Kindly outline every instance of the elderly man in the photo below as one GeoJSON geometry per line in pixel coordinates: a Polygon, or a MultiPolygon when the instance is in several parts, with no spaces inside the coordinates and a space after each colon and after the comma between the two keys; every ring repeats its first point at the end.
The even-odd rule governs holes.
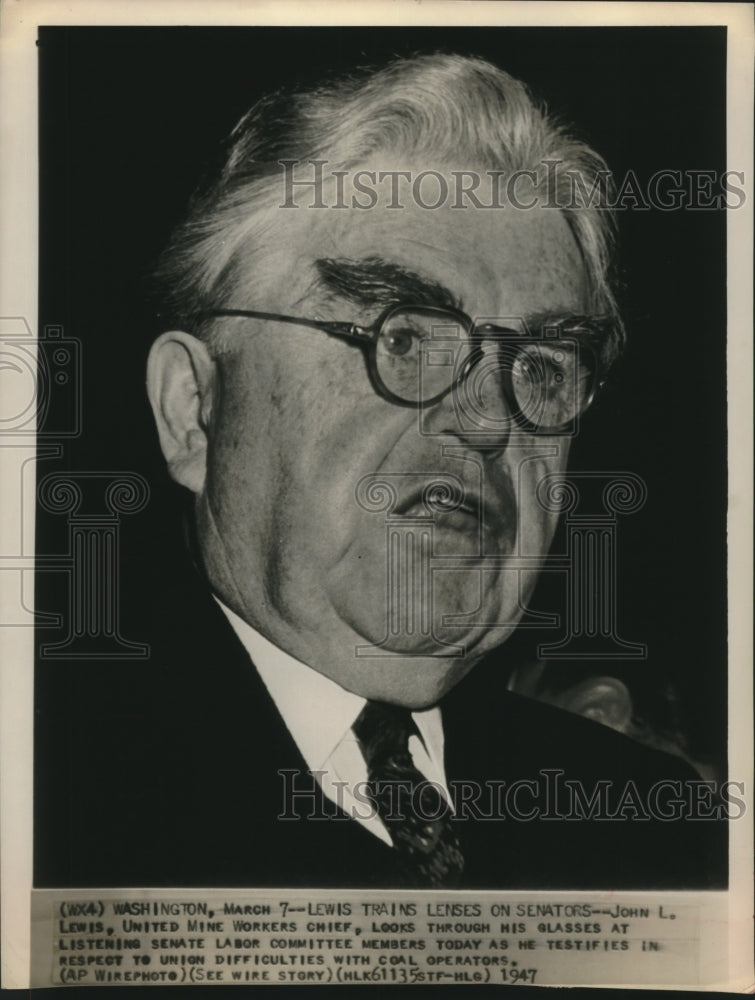
{"type": "MultiPolygon", "coordinates": [[[[121,882],[156,884],[464,887],[644,887],[706,883],[700,859],[712,824],[669,821],[692,773],[678,760],[650,751],[599,725],[506,692],[505,642],[520,618],[554,534],[556,516],[537,491],[565,471],[570,440],[620,347],[623,336],[610,286],[611,220],[588,196],[605,167],[598,156],[547,117],[520,83],[484,61],[452,56],[423,56],[316,89],[263,101],[238,124],[220,175],[197,198],[162,259],[164,330],[150,351],[148,390],[170,476],[193,496],[191,559],[181,594],[166,594],[161,638],[152,644],[155,690],[143,731],[152,773],[137,777],[138,801],[114,810],[121,882]],[[648,804],[658,780],[666,791],[648,804]]],[[[104,882],[111,856],[90,879],[104,882]]]]}

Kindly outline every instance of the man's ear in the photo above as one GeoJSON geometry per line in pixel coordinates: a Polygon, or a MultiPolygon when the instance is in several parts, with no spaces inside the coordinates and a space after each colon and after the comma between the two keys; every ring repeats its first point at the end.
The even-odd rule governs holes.
{"type": "Polygon", "coordinates": [[[633,710],[632,698],[625,684],[617,678],[610,676],[599,676],[588,678],[559,694],[558,703],[564,709],[594,720],[621,732],[626,732],[631,721],[633,710]]]}
{"type": "Polygon", "coordinates": [[[197,494],[203,489],[206,474],[207,430],[211,414],[215,366],[204,343],[188,333],[180,331],[169,331],[157,338],[150,351],[147,369],[147,391],[156,421],[160,443],[170,474],[175,481],[197,494]]]}

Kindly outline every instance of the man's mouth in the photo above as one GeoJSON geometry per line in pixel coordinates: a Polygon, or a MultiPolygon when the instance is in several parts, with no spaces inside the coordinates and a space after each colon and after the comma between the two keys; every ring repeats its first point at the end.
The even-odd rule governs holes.
{"type": "Polygon", "coordinates": [[[503,519],[500,513],[492,504],[485,502],[480,494],[470,489],[452,490],[446,482],[431,483],[420,489],[413,491],[397,504],[392,513],[396,516],[415,518],[426,518],[446,527],[458,527],[462,530],[476,530],[480,524],[491,530],[501,529],[503,519]]]}

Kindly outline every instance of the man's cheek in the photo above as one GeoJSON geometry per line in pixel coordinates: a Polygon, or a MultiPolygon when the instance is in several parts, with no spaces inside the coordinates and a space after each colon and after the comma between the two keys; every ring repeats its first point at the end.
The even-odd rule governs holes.
{"type": "Polygon", "coordinates": [[[519,555],[535,557],[545,556],[550,548],[558,521],[558,515],[541,509],[536,500],[527,504],[526,509],[522,511],[519,528],[519,555]]]}
{"type": "Polygon", "coordinates": [[[380,642],[386,635],[387,619],[385,531],[377,527],[362,532],[358,535],[342,539],[338,549],[333,552],[334,560],[328,567],[323,583],[330,602],[337,616],[359,634],[372,643],[380,642]]]}
{"type": "Polygon", "coordinates": [[[551,502],[554,492],[559,493],[565,472],[568,453],[568,442],[557,442],[547,447],[551,454],[538,458],[523,459],[519,464],[516,475],[520,555],[545,555],[551,543],[559,517],[557,506],[551,502]]]}

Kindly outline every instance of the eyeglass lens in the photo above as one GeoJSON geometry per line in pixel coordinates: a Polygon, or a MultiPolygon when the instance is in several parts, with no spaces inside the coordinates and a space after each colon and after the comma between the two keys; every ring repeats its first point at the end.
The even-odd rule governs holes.
{"type": "Polygon", "coordinates": [[[486,333],[478,340],[457,316],[437,310],[402,309],[391,312],[382,325],[377,339],[375,359],[377,374],[387,391],[402,400],[416,405],[429,402],[445,394],[456,382],[475,408],[485,405],[485,394],[491,391],[491,381],[498,381],[498,392],[503,391],[514,411],[511,417],[538,428],[562,428],[569,424],[590,404],[594,382],[590,353],[572,340],[559,338],[553,341],[529,340],[515,333],[504,332],[486,333]],[[495,350],[481,350],[481,342],[495,342],[495,350]]]}

